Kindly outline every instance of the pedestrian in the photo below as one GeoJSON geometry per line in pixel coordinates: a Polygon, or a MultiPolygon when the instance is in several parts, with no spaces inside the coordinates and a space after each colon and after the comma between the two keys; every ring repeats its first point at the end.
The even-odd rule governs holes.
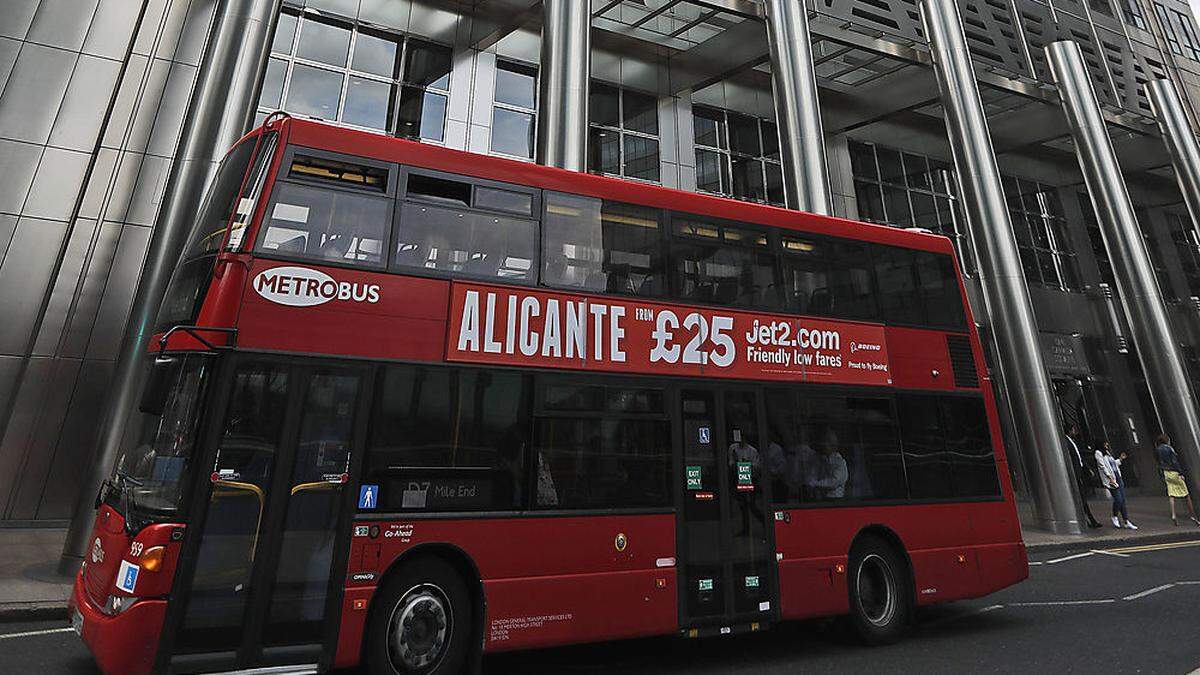
{"type": "Polygon", "coordinates": [[[1121,470],[1121,465],[1127,456],[1124,452],[1117,458],[1108,441],[1104,441],[1101,449],[1095,450],[1095,455],[1099,476],[1104,487],[1108,489],[1112,499],[1112,522],[1114,527],[1135,530],[1139,529],[1128,517],[1125,495],[1125,487],[1121,470]]]}
{"type": "Polygon", "coordinates": [[[1077,425],[1071,425],[1067,434],[1069,453],[1079,491],[1084,513],[1087,519],[1089,528],[1100,528],[1100,524],[1091,513],[1087,498],[1093,488],[1092,471],[1085,460],[1084,452],[1081,447],[1080,430],[1077,425]]]}
{"type": "Polygon", "coordinates": [[[1177,453],[1170,444],[1170,439],[1167,434],[1163,433],[1156,438],[1156,446],[1155,450],[1160,470],[1167,489],[1171,512],[1172,523],[1178,526],[1175,501],[1177,497],[1183,499],[1188,511],[1189,517],[1196,525],[1200,526],[1200,522],[1197,518],[1193,505],[1190,499],[1188,488],[1177,453]]]}

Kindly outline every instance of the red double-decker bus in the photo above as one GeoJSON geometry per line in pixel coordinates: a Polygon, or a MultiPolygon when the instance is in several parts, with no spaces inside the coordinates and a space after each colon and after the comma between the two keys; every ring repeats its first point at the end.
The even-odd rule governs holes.
{"type": "Polygon", "coordinates": [[[93,543],[73,590],[72,620],[105,673],[196,672],[242,669],[320,670],[364,664],[374,673],[453,673],[479,666],[481,653],[661,634],[695,637],[762,630],[782,620],[847,614],[868,643],[896,640],[917,606],[980,596],[1025,579],[1027,568],[991,390],[949,240],[945,238],[486,157],[280,117],[243,139],[222,163],[165,301],[137,422],[126,452],[99,496],[93,543]]]}

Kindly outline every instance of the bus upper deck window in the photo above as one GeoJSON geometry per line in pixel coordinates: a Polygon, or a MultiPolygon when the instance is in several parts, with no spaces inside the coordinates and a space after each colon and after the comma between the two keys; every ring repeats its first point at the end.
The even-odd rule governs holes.
{"type": "Polygon", "coordinates": [[[531,217],[533,212],[533,195],[530,193],[486,187],[477,187],[475,197],[475,206],[479,208],[500,211],[531,217]]]}
{"type": "Polygon", "coordinates": [[[343,186],[361,188],[383,192],[387,191],[387,168],[355,164],[329,159],[296,154],[293,160],[289,174],[292,177],[330,181],[343,186]]]}
{"type": "Polygon", "coordinates": [[[472,184],[465,182],[413,173],[408,176],[406,194],[410,197],[416,197],[442,203],[468,207],[471,202],[472,184]]]}

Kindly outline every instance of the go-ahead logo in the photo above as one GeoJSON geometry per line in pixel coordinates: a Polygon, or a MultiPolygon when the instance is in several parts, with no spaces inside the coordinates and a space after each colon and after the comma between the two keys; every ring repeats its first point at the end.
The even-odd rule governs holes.
{"type": "Polygon", "coordinates": [[[256,275],[252,282],[255,291],[269,301],[284,305],[298,307],[316,306],[336,299],[342,301],[376,303],[380,297],[380,286],[376,284],[364,284],[337,280],[322,271],[301,267],[283,266],[265,270],[256,275]]]}

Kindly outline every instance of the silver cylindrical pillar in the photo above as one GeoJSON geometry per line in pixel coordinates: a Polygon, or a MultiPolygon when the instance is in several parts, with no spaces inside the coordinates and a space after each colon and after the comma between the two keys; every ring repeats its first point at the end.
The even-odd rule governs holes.
{"type": "Polygon", "coordinates": [[[64,547],[60,568],[65,571],[77,566],[83,556],[93,520],[95,495],[120,453],[127,422],[137,400],[146,346],[169,282],[216,164],[251,125],[282,0],[225,0],[217,6],[180,135],[173,162],[140,277],[107,402],[107,406],[92,464],[85,474],[64,547]]]}
{"type": "Polygon", "coordinates": [[[766,22],[771,61],[774,102],[779,132],[788,207],[798,210],[827,215],[832,214],[832,202],[811,40],[809,30],[806,3],[802,0],[766,0],[766,22]]]}
{"type": "Polygon", "coordinates": [[[545,0],[541,50],[538,126],[536,144],[536,161],[540,164],[584,172],[587,168],[588,110],[591,44],[591,3],[577,0],[545,0]]]}
{"type": "Polygon", "coordinates": [[[1058,41],[1046,47],[1047,60],[1060,95],[1075,145],[1076,152],[1099,223],[1105,247],[1112,265],[1117,287],[1150,394],[1164,431],[1171,436],[1175,448],[1189,468],[1200,469],[1200,418],[1181,354],[1171,328],[1171,323],[1118,161],[1079,46],[1071,41],[1058,41]]]}
{"type": "Polygon", "coordinates": [[[1001,180],[956,0],[921,0],[921,13],[937,74],[960,192],[978,257],[981,286],[1014,419],[1016,436],[1028,470],[1028,479],[1038,525],[1053,532],[1076,533],[1082,532],[1074,482],[1067,466],[1058,412],[1041,352],[1038,329],[1007,208],[1001,180]]]}
{"type": "Polygon", "coordinates": [[[1200,147],[1190,125],[1184,103],[1173,83],[1166,79],[1154,79],[1146,85],[1145,90],[1159,124],[1163,140],[1166,147],[1194,228],[1200,238],[1200,147]]]}

